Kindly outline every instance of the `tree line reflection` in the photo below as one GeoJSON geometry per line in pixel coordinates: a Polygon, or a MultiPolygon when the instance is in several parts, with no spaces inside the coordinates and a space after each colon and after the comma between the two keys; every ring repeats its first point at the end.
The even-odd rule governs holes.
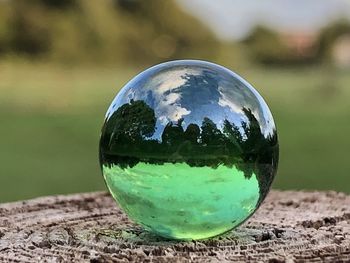
{"type": "Polygon", "coordinates": [[[161,133],[161,140],[151,138],[156,130],[156,119],[154,110],[141,100],[132,100],[120,107],[107,119],[103,127],[100,143],[100,155],[101,163],[108,166],[115,164],[123,168],[135,166],[139,161],[154,164],[185,162],[190,166],[200,167],[207,166],[214,168],[223,165],[230,167],[235,166],[243,172],[246,178],[250,178],[254,172],[259,179],[260,190],[267,191],[269,186],[263,183],[272,181],[262,177],[273,176],[278,160],[278,144],[276,131],[265,137],[261,130],[258,120],[249,108],[241,108],[248,121],[241,121],[240,127],[225,119],[221,130],[210,118],[205,117],[202,121],[201,126],[191,122],[184,130],[182,118],[175,122],[168,122],[161,133]]]}

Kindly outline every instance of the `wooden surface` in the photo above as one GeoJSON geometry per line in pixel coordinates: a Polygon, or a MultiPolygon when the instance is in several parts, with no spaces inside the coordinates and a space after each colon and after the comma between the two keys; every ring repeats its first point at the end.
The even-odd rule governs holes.
{"type": "Polygon", "coordinates": [[[54,262],[110,262],[114,261],[159,262],[218,262],[233,261],[256,262],[350,262],[350,195],[332,192],[289,192],[272,191],[255,215],[237,229],[223,236],[206,241],[178,242],[164,240],[144,231],[130,222],[106,193],[93,193],[64,196],[54,196],[0,205],[0,262],[14,261],[25,262],[39,262],[43,261],[54,262]]]}

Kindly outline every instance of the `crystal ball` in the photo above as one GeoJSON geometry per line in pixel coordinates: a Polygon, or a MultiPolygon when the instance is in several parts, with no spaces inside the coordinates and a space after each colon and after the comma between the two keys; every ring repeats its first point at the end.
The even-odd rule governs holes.
{"type": "Polygon", "coordinates": [[[100,139],[99,156],[103,175],[107,186],[112,196],[131,219],[146,229],[166,238],[185,240],[203,239],[215,236],[233,229],[252,215],[266,197],[277,170],[278,158],[278,142],[276,129],[272,115],[266,103],[256,90],[246,81],[235,73],[224,67],[208,62],[193,60],[180,60],[159,64],[144,71],[127,83],[116,96],[107,111],[100,139]]]}

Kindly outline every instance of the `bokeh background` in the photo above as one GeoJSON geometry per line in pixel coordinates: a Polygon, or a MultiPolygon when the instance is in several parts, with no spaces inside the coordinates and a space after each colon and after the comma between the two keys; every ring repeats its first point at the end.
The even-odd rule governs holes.
{"type": "Polygon", "coordinates": [[[24,199],[44,195],[72,193],[105,189],[98,162],[98,143],[100,131],[107,108],[118,91],[131,77],[146,68],[162,61],[187,58],[210,60],[232,69],[248,80],[263,96],[269,105],[277,125],[281,150],[279,171],[272,187],[282,189],[326,189],[350,192],[350,20],[350,2],[346,0],[253,0],[249,1],[227,0],[103,0],[99,1],[83,0],[0,0],[0,202],[24,199]]]}

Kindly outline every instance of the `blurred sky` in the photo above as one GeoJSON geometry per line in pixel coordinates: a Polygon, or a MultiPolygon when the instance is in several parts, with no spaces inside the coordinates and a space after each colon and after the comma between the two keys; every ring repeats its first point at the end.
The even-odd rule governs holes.
{"type": "Polygon", "coordinates": [[[304,31],[308,32],[317,30],[333,20],[344,18],[350,18],[350,0],[251,0],[247,1],[233,0],[222,0],[218,1],[208,0],[177,0],[181,5],[191,13],[198,17],[218,34],[220,38],[228,40],[244,38],[255,25],[261,23],[280,31],[304,31]]]}

